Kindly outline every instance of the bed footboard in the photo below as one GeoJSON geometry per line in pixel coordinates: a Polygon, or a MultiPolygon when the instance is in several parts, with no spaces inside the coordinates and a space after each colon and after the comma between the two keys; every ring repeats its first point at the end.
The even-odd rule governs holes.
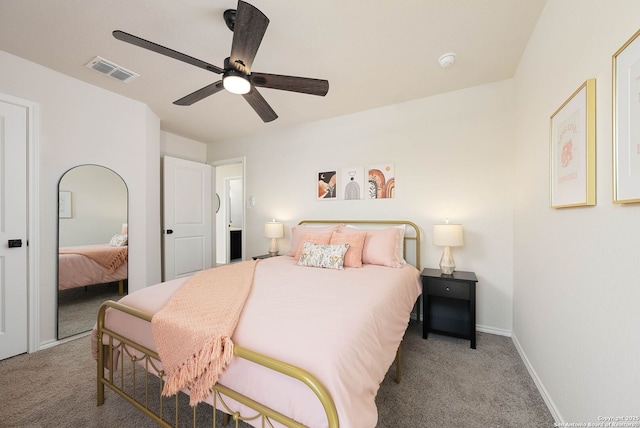
{"type": "MultiPolygon", "coordinates": [[[[178,410],[178,394],[173,398],[164,398],[161,394],[165,374],[158,364],[160,359],[157,353],[105,327],[105,314],[108,307],[150,322],[152,316],[146,313],[113,301],[107,301],[100,307],[97,324],[97,405],[103,405],[105,398],[105,385],[113,390],[161,426],[166,427],[178,426],[180,416],[178,410]],[[157,377],[160,381],[156,390],[160,397],[150,406],[151,387],[155,389],[153,380],[157,377]],[[138,384],[139,378],[135,370],[142,370],[142,384],[138,384]],[[125,373],[132,377],[125,379],[125,373]],[[166,415],[172,411],[173,415],[166,415]],[[128,367],[125,371],[125,362],[128,367]],[[106,335],[107,341],[103,343],[106,335]]],[[[212,412],[213,426],[216,426],[217,410],[222,411],[226,420],[230,414],[237,428],[239,421],[252,421],[261,420],[261,426],[271,426],[274,421],[289,427],[301,427],[305,426],[290,418],[219,383],[213,387],[213,401],[212,412]],[[255,414],[245,415],[233,411],[225,401],[227,397],[254,410],[255,414]]],[[[314,392],[324,409],[330,428],[339,428],[337,412],[333,399],[319,381],[306,371],[299,368],[239,346],[234,346],[234,355],[296,379],[304,384],[314,392]]],[[[194,406],[191,417],[195,428],[198,415],[194,406]]]]}

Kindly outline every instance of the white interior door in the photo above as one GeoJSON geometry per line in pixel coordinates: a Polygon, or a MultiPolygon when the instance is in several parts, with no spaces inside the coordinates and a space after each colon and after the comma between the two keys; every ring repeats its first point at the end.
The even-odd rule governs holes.
{"type": "Polygon", "coordinates": [[[163,231],[164,235],[163,280],[166,281],[175,278],[187,276],[199,271],[212,267],[212,169],[210,165],[164,156],[163,161],[163,231]]]}
{"type": "Polygon", "coordinates": [[[27,351],[28,339],[27,246],[27,112],[25,108],[0,101],[0,164],[0,238],[0,359],[4,359],[27,351]]]}

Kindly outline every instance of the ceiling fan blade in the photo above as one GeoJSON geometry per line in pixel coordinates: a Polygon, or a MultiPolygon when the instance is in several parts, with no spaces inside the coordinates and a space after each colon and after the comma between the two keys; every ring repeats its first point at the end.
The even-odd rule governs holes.
{"type": "Polygon", "coordinates": [[[224,89],[222,80],[216,82],[206,86],[180,99],[173,102],[174,105],[188,106],[193,104],[199,101],[224,89]]]}
{"type": "Polygon", "coordinates": [[[269,23],[269,19],[259,10],[253,6],[243,1],[239,0],[236,13],[236,17],[230,59],[231,66],[244,73],[249,75],[256,54],[269,23]]]}
{"type": "Polygon", "coordinates": [[[251,106],[261,118],[265,122],[270,122],[274,120],[278,117],[274,110],[270,106],[266,101],[256,89],[252,87],[250,92],[243,95],[244,98],[251,106]]]}
{"type": "Polygon", "coordinates": [[[117,39],[152,51],[169,57],[195,66],[219,74],[225,73],[223,69],[198,59],[174,50],[119,30],[115,30],[112,34],[117,39]]]}
{"type": "Polygon", "coordinates": [[[251,81],[255,86],[302,93],[321,96],[325,96],[329,89],[329,82],[325,80],[310,78],[291,76],[260,73],[251,73],[251,81]]]}

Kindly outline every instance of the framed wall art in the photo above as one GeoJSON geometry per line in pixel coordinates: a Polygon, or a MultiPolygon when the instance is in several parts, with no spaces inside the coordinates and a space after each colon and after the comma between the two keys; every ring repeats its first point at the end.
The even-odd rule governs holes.
{"type": "Polygon", "coordinates": [[[317,177],[317,200],[336,200],[337,196],[337,170],[330,170],[328,171],[324,171],[318,172],[317,177]]]}
{"type": "Polygon", "coordinates": [[[596,204],[595,181],[595,79],[588,79],[552,114],[550,121],[550,206],[554,208],[560,208],[582,206],[591,206],[596,204]]]}
{"type": "Polygon", "coordinates": [[[357,200],[364,199],[366,189],[364,177],[364,166],[359,166],[357,167],[349,167],[341,169],[340,178],[340,190],[341,198],[345,200],[357,200]]]}
{"type": "Polygon", "coordinates": [[[71,203],[71,191],[59,191],[59,218],[72,218],[71,203]]]}
{"type": "Polygon", "coordinates": [[[640,31],[639,29],[613,56],[613,197],[613,203],[640,203],[640,31]]]}
{"type": "Polygon", "coordinates": [[[368,167],[368,199],[380,199],[395,198],[395,172],[393,163],[386,163],[384,164],[374,165],[368,167]]]}

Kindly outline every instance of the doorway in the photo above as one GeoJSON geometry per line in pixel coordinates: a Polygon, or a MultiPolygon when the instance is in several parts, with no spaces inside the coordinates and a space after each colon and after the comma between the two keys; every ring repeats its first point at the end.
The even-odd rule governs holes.
{"type": "Polygon", "coordinates": [[[245,256],[246,223],[245,218],[245,163],[244,158],[238,158],[211,163],[215,168],[216,206],[215,224],[216,236],[216,265],[227,264],[232,262],[244,260],[245,256]]]}

